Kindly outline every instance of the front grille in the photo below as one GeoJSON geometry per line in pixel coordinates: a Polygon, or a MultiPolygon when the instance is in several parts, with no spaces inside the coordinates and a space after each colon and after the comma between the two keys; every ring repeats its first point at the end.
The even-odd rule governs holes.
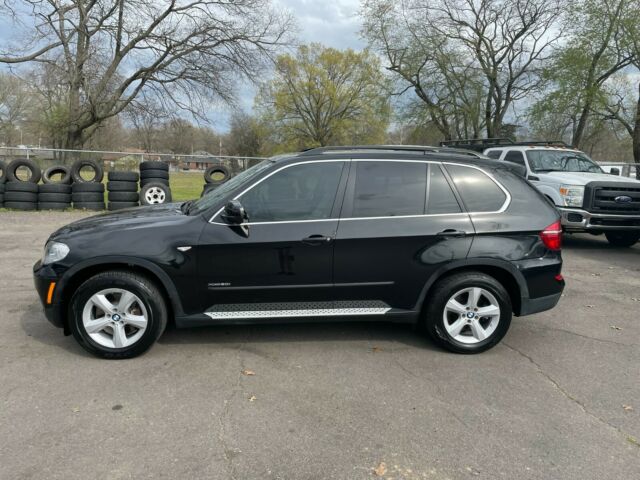
{"type": "Polygon", "coordinates": [[[640,215],[640,185],[616,184],[610,184],[608,185],[597,182],[589,185],[591,191],[590,206],[587,210],[593,213],[621,215],[640,215]],[[620,197],[630,197],[633,201],[625,203],[615,200],[620,197]]]}

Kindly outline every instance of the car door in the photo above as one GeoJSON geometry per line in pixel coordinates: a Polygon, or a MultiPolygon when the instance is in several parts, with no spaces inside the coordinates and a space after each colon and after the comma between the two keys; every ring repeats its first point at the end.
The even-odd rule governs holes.
{"type": "Polygon", "coordinates": [[[400,310],[413,310],[425,284],[433,273],[444,264],[457,259],[464,259],[468,253],[474,231],[468,214],[464,213],[444,171],[439,164],[422,161],[364,160],[353,160],[336,240],[334,259],[334,279],[337,299],[361,302],[363,306],[371,305],[400,310]]]}
{"type": "Polygon", "coordinates": [[[199,274],[203,288],[203,309],[207,312],[234,309],[243,304],[270,304],[253,309],[280,308],[282,303],[324,301],[331,299],[333,250],[340,205],[347,176],[345,172],[348,161],[319,161],[286,165],[260,181],[236,197],[246,210],[249,219],[241,228],[227,225],[218,214],[204,229],[200,239],[199,274]]]}

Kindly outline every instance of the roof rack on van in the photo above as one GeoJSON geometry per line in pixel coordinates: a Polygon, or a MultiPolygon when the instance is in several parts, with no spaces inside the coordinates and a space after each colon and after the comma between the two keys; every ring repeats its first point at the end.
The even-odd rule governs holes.
{"type": "Polygon", "coordinates": [[[460,149],[465,149],[482,152],[486,149],[494,147],[513,146],[546,146],[568,148],[574,148],[574,147],[560,140],[514,142],[508,138],[489,138],[487,139],[468,139],[452,140],[440,142],[441,147],[454,147],[460,149]]]}
{"type": "Polygon", "coordinates": [[[464,149],[445,147],[411,145],[358,145],[354,146],[329,146],[312,148],[301,151],[298,155],[303,156],[314,155],[326,153],[339,153],[375,151],[404,152],[402,153],[411,152],[421,154],[435,153],[436,154],[453,154],[480,157],[477,153],[464,149]]]}

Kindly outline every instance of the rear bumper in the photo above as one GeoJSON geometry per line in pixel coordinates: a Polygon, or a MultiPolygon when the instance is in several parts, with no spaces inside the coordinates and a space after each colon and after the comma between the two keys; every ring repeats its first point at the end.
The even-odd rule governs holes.
{"type": "Polygon", "coordinates": [[[561,219],[562,225],[566,231],[600,231],[623,230],[640,230],[640,216],[636,215],[620,215],[591,213],[581,209],[572,209],[558,207],[562,217],[561,219]]]}
{"type": "Polygon", "coordinates": [[[62,304],[55,302],[56,294],[55,289],[59,280],[59,277],[56,272],[47,266],[42,266],[40,260],[33,266],[33,275],[35,287],[43,307],[46,318],[55,326],[60,328],[64,328],[64,317],[62,313],[62,304]],[[53,288],[51,283],[54,283],[53,288]]]}
{"type": "Polygon", "coordinates": [[[562,292],[534,299],[528,298],[521,298],[521,306],[519,316],[524,316],[534,314],[554,308],[560,299],[562,294],[562,292]]]}

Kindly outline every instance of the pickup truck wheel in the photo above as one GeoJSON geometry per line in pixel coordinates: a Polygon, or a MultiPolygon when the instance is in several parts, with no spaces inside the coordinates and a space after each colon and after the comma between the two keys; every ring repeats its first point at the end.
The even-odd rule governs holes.
{"type": "Polygon", "coordinates": [[[640,238],[640,232],[636,231],[618,231],[614,232],[605,232],[605,235],[609,243],[614,246],[623,247],[628,247],[632,246],[637,243],[640,238]]]}
{"type": "Polygon", "coordinates": [[[95,275],[83,283],[74,294],[70,308],[70,328],[75,338],[82,347],[90,353],[99,357],[110,359],[119,359],[130,358],[140,355],[150,348],[164,331],[167,321],[167,309],[161,293],[155,285],[145,277],[125,271],[109,271],[95,275]]]}
{"type": "Polygon", "coordinates": [[[426,328],[431,338],[444,348],[456,353],[479,353],[493,347],[502,339],[509,329],[512,315],[512,307],[510,298],[504,287],[494,278],[479,272],[465,272],[450,276],[438,283],[429,298],[429,305],[426,311],[426,328]]]}

